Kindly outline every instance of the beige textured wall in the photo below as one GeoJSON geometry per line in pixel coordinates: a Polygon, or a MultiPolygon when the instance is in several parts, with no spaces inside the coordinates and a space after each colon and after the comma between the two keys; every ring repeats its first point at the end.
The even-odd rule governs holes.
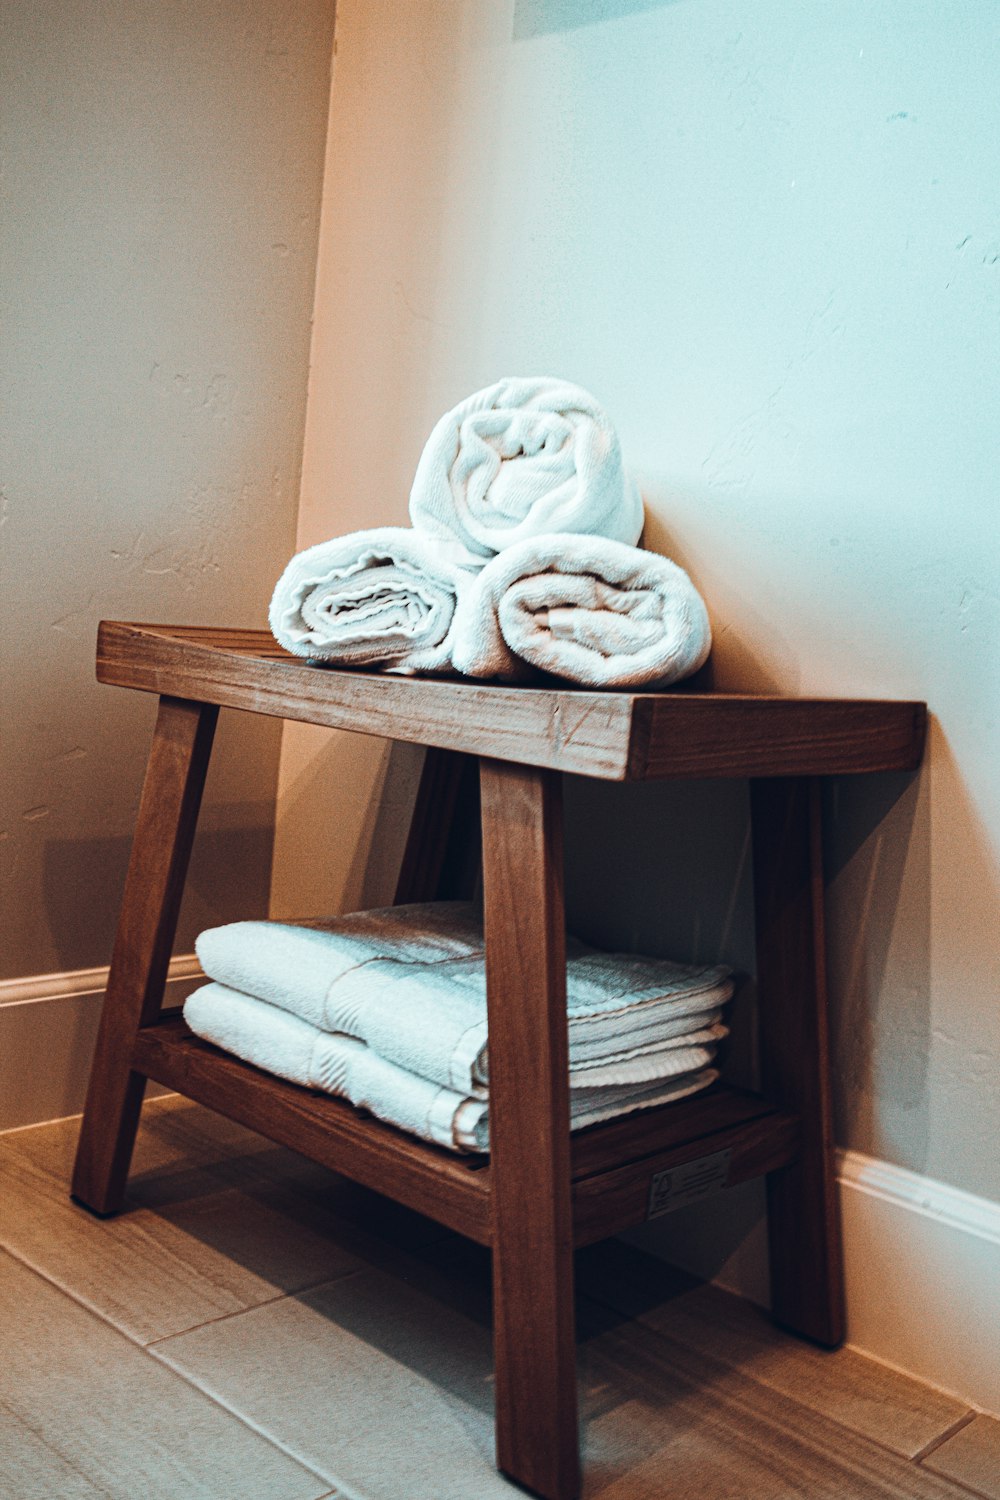
{"type": "MultiPolygon", "coordinates": [[[[720,684],[791,692],[927,697],[935,716],[928,765],[920,778],[879,777],[830,787],[830,940],[841,1142],[1000,1201],[995,1129],[1000,1057],[995,946],[1000,808],[995,770],[998,686],[996,361],[1000,24],[994,4],[975,0],[956,8],[854,0],[834,7],[728,0],[444,0],[430,8],[341,0],[322,227],[299,545],[360,525],[401,521],[421,442],[442,409],[502,374],[558,372],[596,391],[613,414],[648,501],[650,543],[687,565],[711,602],[720,684]]],[[[594,938],[752,965],[741,784],[626,791],[571,785],[570,896],[576,919],[594,938]]],[[[374,742],[305,736],[292,726],[285,737],[274,892],[279,910],[352,903],[363,890],[384,759],[374,742]]]]}
{"type": "MultiPolygon", "coordinates": [[[[2,370],[3,761],[1,774],[2,977],[70,969],[106,963],[155,704],[151,698],[96,686],[93,679],[95,632],[100,617],[260,625],[269,592],[294,540],[333,25],[333,0],[32,0],[3,6],[0,94],[3,121],[2,370]]],[[[186,950],[200,924],[265,907],[280,726],[224,717],[178,947],[186,950]]]]}

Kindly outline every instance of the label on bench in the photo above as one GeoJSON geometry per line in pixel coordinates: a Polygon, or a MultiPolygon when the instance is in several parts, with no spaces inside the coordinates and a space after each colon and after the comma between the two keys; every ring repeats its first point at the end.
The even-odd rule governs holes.
{"type": "Polygon", "coordinates": [[[653,1175],[651,1180],[647,1219],[652,1219],[699,1201],[727,1187],[729,1183],[731,1149],[725,1149],[689,1161],[653,1175]]]}

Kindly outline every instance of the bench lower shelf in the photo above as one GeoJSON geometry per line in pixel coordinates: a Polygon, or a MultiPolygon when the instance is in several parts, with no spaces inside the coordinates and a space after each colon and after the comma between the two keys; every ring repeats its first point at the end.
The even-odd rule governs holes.
{"type": "MultiPolygon", "coordinates": [[[[139,1030],[132,1058],[135,1071],[185,1095],[350,1178],[377,1190],[486,1246],[493,1243],[490,1158],[464,1157],[418,1140],[337,1099],[276,1078],[193,1036],[178,1013],[165,1012],[157,1023],[139,1030]]],[[[589,1244],[647,1219],[652,1181],[658,1173],[727,1151],[725,1182],[730,1185],[790,1165],[798,1155],[799,1121],[751,1093],[717,1083],[703,1093],[573,1133],[572,1154],[574,1243],[589,1244]]]]}

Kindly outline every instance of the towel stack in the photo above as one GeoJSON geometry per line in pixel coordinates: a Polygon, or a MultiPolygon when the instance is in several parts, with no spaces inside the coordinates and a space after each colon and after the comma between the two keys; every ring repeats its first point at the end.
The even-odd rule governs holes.
{"type": "MultiPolygon", "coordinates": [[[[312,923],[240,922],[202,932],[195,946],[209,982],[191,995],[184,1006],[185,1020],[196,1034],[249,1062],[288,1080],[346,1098],[387,1122],[451,1150],[488,1151],[489,1072],[483,930],[480,917],[471,903],[443,902],[386,908],[312,923]]],[[[721,1012],[733,989],[726,968],[684,966],[653,958],[601,953],[569,938],[567,952],[571,1124],[574,1129],[692,1093],[715,1081],[715,1048],[727,1032],[721,1012]]]]}
{"type": "Polygon", "coordinates": [[[708,657],[712,637],[705,605],[685,572],[666,558],[636,548],[643,529],[642,498],[624,466],[617,436],[606,414],[590,394],[562,380],[510,377],[469,397],[437,422],[420,458],[410,497],[411,528],[386,527],[360,531],[313,546],[292,559],[275,590],[269,614],[272,633],[287,650],[318,662],[409,673],[455,671],[472,677],[517,682],[536,669],[592,687],[663,687],[694,672],[708,657]]]}

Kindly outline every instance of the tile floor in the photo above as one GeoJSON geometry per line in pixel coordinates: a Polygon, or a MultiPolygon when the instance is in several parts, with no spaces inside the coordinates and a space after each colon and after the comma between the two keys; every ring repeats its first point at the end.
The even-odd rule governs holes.
{"type": "MultiPolygon", "coordinates": [[[[523,1493],[493,1471],[488,1255],[436,1226],[176,1097],[147,1105],[134,1164],[128,1212],[102,1223],[71,1204],[65,1194],[78,1124],[69,1121],[0,1136],[0,1497],[7,1500],[302,1500],[481,1500],[523,1493]]],[[[756,1309],[612,1241],[579,1256],[579,1368],[588,1500],[1000,1500],[1000,1423],[848,1350],[830,1356],[777,1333],[756,1309]]]]}

